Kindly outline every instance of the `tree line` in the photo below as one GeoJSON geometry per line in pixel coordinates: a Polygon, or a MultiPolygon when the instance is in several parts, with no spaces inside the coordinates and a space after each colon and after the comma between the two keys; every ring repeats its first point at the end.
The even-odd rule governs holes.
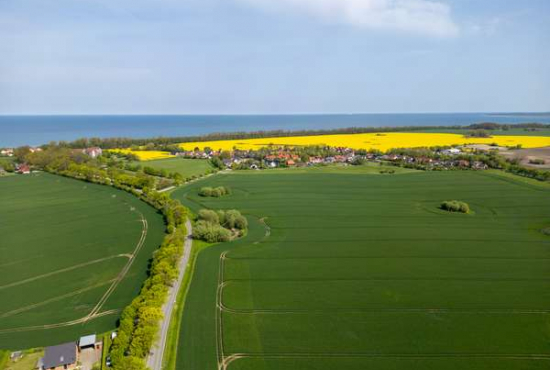
{"type": "Polygon", "coordinates": [[[220,133],[214,133],[203,135],[147,138],[130,138],[126,137],[104,138],[82,138],[72,141],[66,141],[52,142],[44,147],[53,146],[57,146],[69,148],[85,148],[97,146],[106,149],[140,147],[145,150],[182,151],[179,147],[173,144],[200,141],[211,141],[258,138],[325,135],[340,134],[372,133],[377,132],[395,132],[433,130],[441,129],[442,130],[473,130],[477,129],[492,130],[507,130],[515,128],[522,129],[541,129],[550,128],[550,124],[533,123],[513,124],[502,124],[487,122],[473,124],[465,126],[456,125],[452,126],[414,126],[392,127],[354,127],[331,129],[309,130],[277,130],[244,132],[220,133]]]}
{"type": "Polygon", "coordinates": [[[160,247],[154,253],[147,278],[142,287],[139,294],[123,311],[119,322],[118,335],[114,340],[110,350],[113,370],[146,370],[145,359],[151,349],[158,332],[159,322],[162,318],[162,306],[167,299],[169,287],[173,285],[179,274],[178,263],[182,255],[187,231],[185,225],[189,212],[179,201],[172,199],[165,193],[160,193],[155,190],[155,178],[144,173],[129,173],[109,166],[104,162],[64,148],[55,146],[41,152],[29,153],[19,153],[27,163],[51,173],[99,184],[112,186],[131,193],[158,210],[164,217],[166,224],[166,234],[160,247]]]}

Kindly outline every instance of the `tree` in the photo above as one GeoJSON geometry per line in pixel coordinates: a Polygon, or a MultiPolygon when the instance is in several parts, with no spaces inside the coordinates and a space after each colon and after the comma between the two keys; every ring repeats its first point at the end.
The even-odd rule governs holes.
{"type": "Polygon", "coordinates": [[[204,210],[200,210],[198,216],[199,220],[203,220],[210,223],[219,225],[220,221],[218,215],[215,211],[203,209],[204,210]]]}

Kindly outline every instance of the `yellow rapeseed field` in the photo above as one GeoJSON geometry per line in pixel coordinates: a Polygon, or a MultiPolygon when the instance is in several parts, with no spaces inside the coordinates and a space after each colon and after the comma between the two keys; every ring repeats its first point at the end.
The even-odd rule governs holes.
{"type": "Polygon", "coordinates": [[[349,147],[355,149],[377,149],[381,151],[386,151],[393,148],[407,148],[441,146],[461,145],[466,144],[489,144],[496,143],[501,146],[513,146],[520,145],[524,148],[530,148],[550,146],[550,137],[524,136],[495,136],[488,138],[467,138],[460,134],[430,133],[367,133],[363,134],[349,134],[306,136],[263,138],[196,142],[181,143],[180,146],[186,150],[192,150],[196,147],[202,148],[209,147],[214,150],[231,150],[235,147],[239,149],[258,149],[272,144],[278,146],[326,145],[336,147],[349,147]]]}
{"type": "Polygon", "coordinates": [[[175,157],[173,155],[168,152],[160,151],[134,151],[130,149],[115,149],[117,150],[112,150],[113,152],[117,152],[125,154],[130,153],[136,155],[139,159],[140,161],[144,161],[162,159],[175,157]]]}

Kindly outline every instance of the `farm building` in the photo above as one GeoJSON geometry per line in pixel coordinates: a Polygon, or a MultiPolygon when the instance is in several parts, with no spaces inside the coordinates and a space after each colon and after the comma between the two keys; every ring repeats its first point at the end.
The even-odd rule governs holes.
{"type": "Polygon", "coordinates": [[[92,335],[84,336],[80,338],[79,343],[79,349],[80,351],[84,349],[91,348],[95,348],[96,346],[96,335],[94,334],[92,335]]]}
{"type": "Polygon", "coordinates": [[[76,343],[72,342],[63,344],[49,347],[46,347],[44,356],[42,359],[41,370],[52,370],[71,369],[75,369],[77,364],[77,348],[76,343]]]}

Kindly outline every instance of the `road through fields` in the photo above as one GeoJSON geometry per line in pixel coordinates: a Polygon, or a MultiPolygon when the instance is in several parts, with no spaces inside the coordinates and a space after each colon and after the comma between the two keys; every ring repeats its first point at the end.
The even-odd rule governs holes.
{"type": "Polygon", "coordinates": [[[178,279],[173,287],[169,291],[167,300],[162,309],[164,319],[161,324],[160,332],[151,352],[147,359],[147,366],[153,370],[162,370],[163,358],[169,328],[173,310],[176,303],[178,291],[179,291],[190,258],[192,243],[192,227],[191,223],[188,219],[186,225],[187,233],[185,242],[183,255],[180,262],[178,279]]]}

